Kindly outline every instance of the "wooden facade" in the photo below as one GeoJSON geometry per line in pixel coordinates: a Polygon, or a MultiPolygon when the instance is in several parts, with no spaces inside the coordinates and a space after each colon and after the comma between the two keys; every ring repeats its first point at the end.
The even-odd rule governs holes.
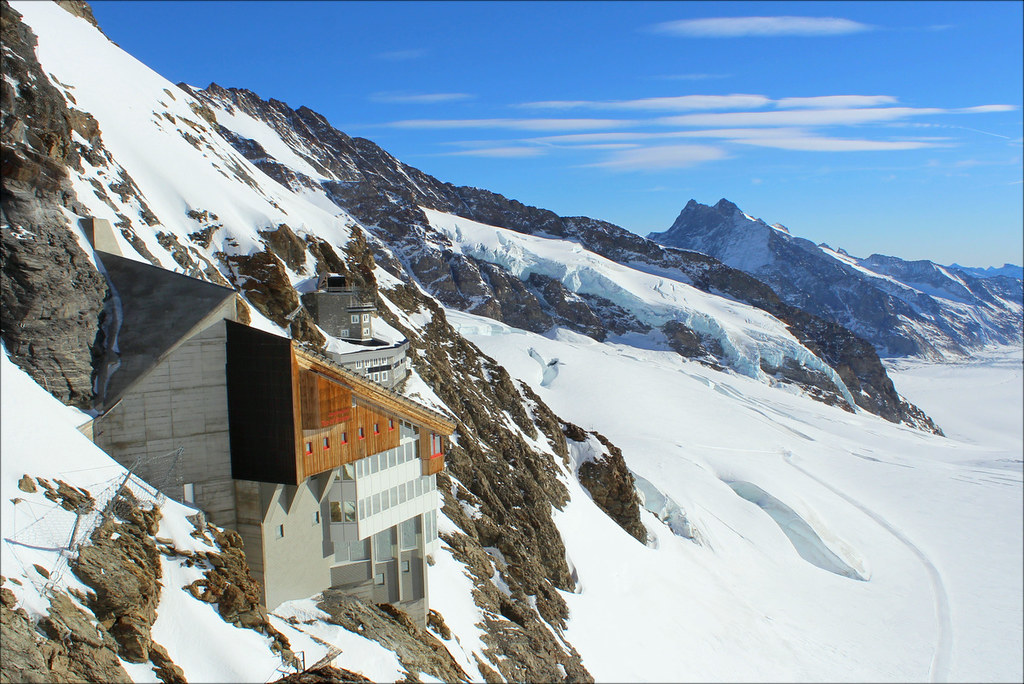
{"type": "Polygon", "coordinates": [[[229,322],[228,347],[228,388],[233,478],[295,485],[309,477],[399,446],[402,421],[419,427],[419,452],[425,476],[443,470],[444,438],[454,430],[454,423],[437,413],[342,368],[325,357],[297,348],[292,341],[244,326],[229,322]],[[264,440],[268,430],[273,439],[264,440]]]}

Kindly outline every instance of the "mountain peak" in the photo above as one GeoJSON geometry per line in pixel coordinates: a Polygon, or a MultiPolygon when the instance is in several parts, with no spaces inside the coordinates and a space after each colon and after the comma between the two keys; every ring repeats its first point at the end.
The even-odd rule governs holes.
{"type": "Polygon", "coordinates": [[[714,209],[723,214],[730,216],[738,212],[742,213],[738,206],[723,197],[714,205],[714,209]]]}

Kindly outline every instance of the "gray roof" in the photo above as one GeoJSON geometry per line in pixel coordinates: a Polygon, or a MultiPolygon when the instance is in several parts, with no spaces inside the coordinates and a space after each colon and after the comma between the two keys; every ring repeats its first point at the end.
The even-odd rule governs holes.
{"type": "Polygon", "coordinates": [[[130,386],[151,368],[197,324],[234,294],[234,290],[106,252],[97,251],[114,293],[119,299],[120,307],[107,306],[107,316],[120,314],[121,319],[116,338],[118,353],[113,352],[110,325],[103,361],[98,364],[97,407],[104,411],[110,408],[130,386]]]}

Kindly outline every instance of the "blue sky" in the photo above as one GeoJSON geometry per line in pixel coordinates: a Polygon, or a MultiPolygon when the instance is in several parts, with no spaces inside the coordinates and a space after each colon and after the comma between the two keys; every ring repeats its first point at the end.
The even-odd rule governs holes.
{"type": "Polygon", "coordinates": [[[690,197],[709,204],[725,196],[753,216],[785,224],[792,233],[864,256],[874,252],[972,265],[1020,264],[1024,256],[1022,9],[1021,2],[680,2],[96,2],[93,10],[108,36],[165,77],[203,87],[212,82],[311,107],[349,135],[369,138],[403,161],[447,182],[482,187],[563,215],[586,215],[613,222],[640,234],[668,228],[690,197]]]}

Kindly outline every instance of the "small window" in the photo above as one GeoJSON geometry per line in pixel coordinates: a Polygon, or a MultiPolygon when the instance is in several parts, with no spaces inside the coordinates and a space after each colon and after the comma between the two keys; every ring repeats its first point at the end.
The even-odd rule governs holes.
{"type": "Polygon", "coordinates": [[[320,523],[320,512],[316,510],[313,514],[312,518],[313,518],[312,524],[315,525],[319,525],[320,523]]]}
{"type": "Polygon", "coordinates": [[[389,418],[388,421],[389,430],[394,430],[395,427],[393,418],[389,418]]]}
{"type": "Polygon", "coordinates": [[[363,427],[359,427],[358,430],[358,437],[359,439],[363,439],[365,438],[364,429],[363,427]]]}
{"type": "Polygon", "coordinates": [[[375,584],[382,587],[385,583],[385,577],[384,573],[377,573],[375,576],[375,584]]]}
{"type": "Polygon", "coordinates": [[[347,442],[347,431],[343,431],[341,435],[341,444],[346,444],[347,442]]]}
{"type": "Polygon", "coordinates": [[[387,381],[388,379],[388,371],[386,370],[381,372],[381,380],[383,381],[387,381]]]}
{"type": "Polygon", "coordinates": [[[330,438],[328,437],[324,437],[323,440],[323,448],[327,451],[330,447],[330,438]]]}
{"type": "Polygon", "coordinates": [[[359,315],[357,314],[352,314],[351,317],[351,323],[356,324],[360,323],[359,315]]]}
{"type": "Polygon", "coordinates": [[[361,520],[366,517],[366,498],[358,500],[358,518],[361,520]]]}
{"type": "Polygon", "coordinates": [[[363,336],[368,336],[369,334],[369,328],[365,327],[364,327],[362,332],[363,336]]]}
{"type": "Polygon", "coordinates": [[[308,455],[307,456],[312,454],[312,442],[308,440],[305,444],[305,455],[308,455]]]}
{"type": "Polygon", "coordinates": [[[404,485],[400,485],[398,489],[399,497],[399,503],[405,503],[407,499],[407,490],[404,485]]]}
{"type": "Polygon", "coordinates": [[[394,450],[389,450],[386,455],[387,455],[387,461],[388,467],[393,467],[397,465],[396,460],[397,456],[394,450]]]}
{"type": "Polygon", "coordinates": [[[343,522],[341,503],[336,501],[330,501],[330,514],[332,523],[338,523],[343,522]]]}
{"type": "Polygon", "coordinates": [[[374,429],[374,434],[380,434],[379,423],[375,422],[373,425],[374,429]]]}
{"type": "Polygon", "coordinates": [[[356,522],[356,504],[352,501],[345,501],[343,504],[343,514],[344,522],[356,522]]]}
{"type": "Polygon", "coordinates": [[[372,510],[373,514],[377,514],[381,511],[381,507],[380,494],[373,494],[372,503],[372,510]]]}
{"type": "Polygon", "coordinates": [[[283,524],[279,524],[281,525],[278,525],[275,531],[275,536],[279,539],[284,537],[284,528],[283,524]]]}
{"type": "Polygon", "coordinates": [[[409,573],[411,569],[411,566],[410,561],[406,560],[407,561],[402,561],[402,563],[401,568],[403,573],[409,573]]]}
{"type": "Polygon", "coordinates": [[[369,322],[371,316],[367,313],[363,313],[362,316],[362,320],[364,323],[369,322]]]}
{"type": "Polygon", "coordinates": [[[339,336],[344,338],[349,336],[349,329],[347,328],[344,328],[340,329],[340,334],[339,336]]]}
{"type": "Polygon", "coordinates": [[[411,499],[415,497],[414,485],[414,481],[408,481],[405,486],[407,499],[411,499]]]}

